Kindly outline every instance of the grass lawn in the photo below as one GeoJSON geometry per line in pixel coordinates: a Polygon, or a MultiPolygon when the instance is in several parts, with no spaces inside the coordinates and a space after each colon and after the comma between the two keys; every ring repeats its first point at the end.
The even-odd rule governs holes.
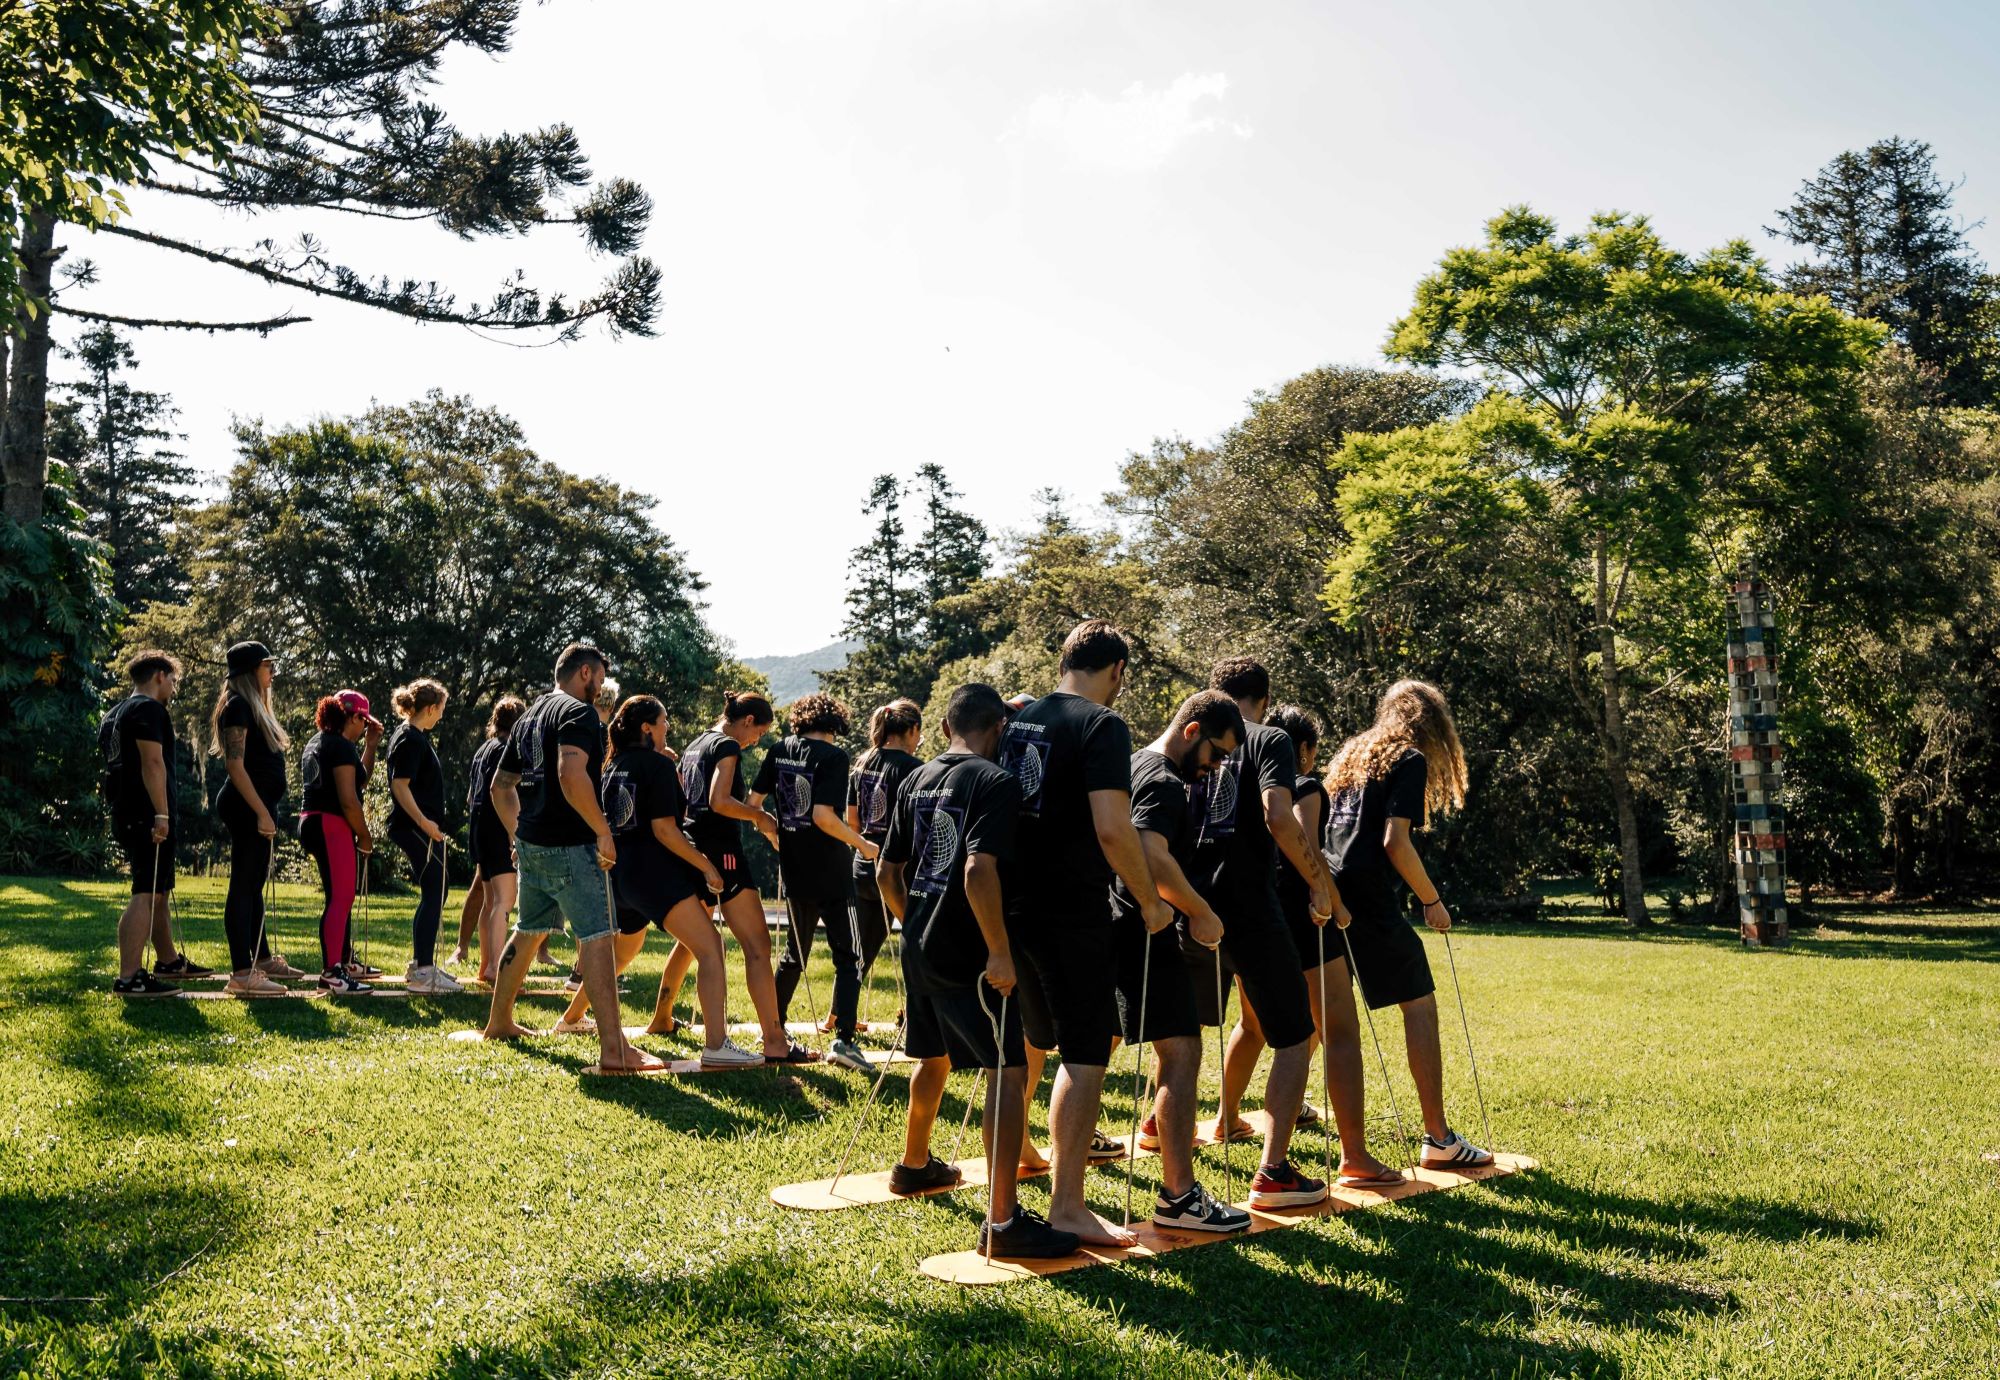
{"type": "MultiPolygon", "coordinates": [[[[977,1193],[815,1216],[772,1207],[769,1186],[829,1174],[867,1085],[832,1067],[675,1080],[580,1080],[595,1041],[549,1038],[514,1048],[466,1047],[439,1037],[484,1015],[482,996],[361,1003],[126,1002],[109,994],[119,885],[0,878],[0,1296],[0,1373],[40,1375],[526,1375],[1131,1374],[1799,1376],[2000,1376],[2000,1147],[2000,927],[1991,913],[1842,911],[1784,953],[1750,954],[1712,931],[1624,935],[1569,897],[1535,928],[1462,931],[1456,943],[1498,1143],[1541,1159],[1539,1172],[1127,1266],[988,1291],[959,1290],[918,1276],[920,1257],[972,1244],[977,1193]]],[[[178,921],[197,958],[219,964],[220,883],[187,882],[178,921]]],[[[286,886],[272,927],[279,947],[310,968],[317,895],[286,886]]],[[[1446,1005],[1450,1091],[1458,1125],[1479,1128],[1440,944],[1431,938],[1446,1005]]],[[[901,1078],[890,1077],[859,1159],[884,1168],[900,1143],[901,1078]]],[[[375,899],[375,961],[399,968],[406,901],[375,899]]],[[[665,945],[656,939],[630,975],[627,1020],[649,1011],[665,945]]],[[[1130,1116],[1130,1058],[1121,1056],[1105,1123],[1122,1132],[1130,1116]]],[[[1123,1168],[1092,1171],[1093,1202],[1117,1216],[1123,1168]]],[[[890,1019],[894,988],[884,967],[873,1008],[890,1019]]],[[[1400,1086],[1400,1028],[1380,1025],[1400,1086]]],[[[832,986],[823,956],[811,977],[820,1003],[832,986]]],[[[1220,1188],[1220,1151],[1205,1151],[1203,1176],[1220,1188]]],[[[1305,1132],[1298,1156],[1317,1164],[1324,1142],[1305,1132]]],[[[733,964],[732,1008],[748,1014],[733,964]]]]}

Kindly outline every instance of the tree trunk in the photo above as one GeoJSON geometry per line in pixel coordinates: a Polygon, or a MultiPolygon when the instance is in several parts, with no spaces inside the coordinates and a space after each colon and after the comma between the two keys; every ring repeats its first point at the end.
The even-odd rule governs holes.
{"type": "Polygon", "coordinates": [[[1650,925],[1645,899],[1638,823],[1629,772],[1629,760],[1623,720],[1621,679],[1612,616],[1607,537],[1600,532],[1595,543],[1595,607],[1603,697],[1600,738],[1619,828],[1625,923],[1635,927],[1650,925]]]}
{"type": "Polygon", "coordinates": [[[51,344],[49,301],[53,267],[60,251],[53,249],[54,217],[42,211],[27,215],[18,248],[21,265],[20,287],[24,295],[42,304],[31,319],[20,317],[10,324],[12,357],[8,364],[5,414],[0,420],[0,473],[4,473],[4,514],[26,527],[39,527],[47,481],[46,423],[47,367],[51,344]]]}
{"type": "Polygon", "coordinates": [[[1893,863],[1892,898],[1899,900],[1913,899],[1919,894],[1917,829],[1914,811],[1907,798],[1899,794],[1895,798],[1891,808],[1890,837],[1893,863]]]}

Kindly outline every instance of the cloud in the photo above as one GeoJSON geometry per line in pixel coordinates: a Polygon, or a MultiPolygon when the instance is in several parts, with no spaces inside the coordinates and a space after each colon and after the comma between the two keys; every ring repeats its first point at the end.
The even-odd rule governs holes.
{"type": "Polygon", "coordinates": [[[1196,138],[1225,132],[1243,140],[1252,136],[1250,125],[1230,119],[1217,109],[1229,87],[1224,73],[1195,74],[1184,73],[1163,89],[1151,90],[1137,80],[1110,99],[1094,93],[1043,93],[1035,98],[1001,136],[1003,141],[1022,139],[1058,148],[1079,162],[1124,171],[1144,171],[1160,167],[1184,145],[1196,138]]]}

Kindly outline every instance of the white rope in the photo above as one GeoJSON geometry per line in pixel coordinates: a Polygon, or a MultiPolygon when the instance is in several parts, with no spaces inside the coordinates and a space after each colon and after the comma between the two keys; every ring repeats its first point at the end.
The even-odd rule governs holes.
{"type": "MultiPolygon", "coordinates": [[[[1371,1038],[1377,1053],[1379,1066],[1395,1118],[1400,1146],[1407,1150],[1410,1146],[1406,1127],[1400,1115],[1400,1108],[1372,1016],[1372,1012],[1363,986],[1360,995],[1360,1004],[1370,1030],[1371,1038]]],[[[1346,949],[1349,967],[1357,987],[1362,985],[1354,958],[1350,937],[1344,928],[1341,932],[1346,949]]]]}
{"type": "MultiPolygon", "coordinates": [[[[1004,1064],[1003,1030],[1008,997],[1005,993],[1001,995],[1000,1013],[997,1020],[988,1006],[984,994],[985,983],[983,977],[977,990],[982,1009],[992,1026],[996,1061],[988,1086],[988,1096],[993,1099],[997,1110],[1000,1097],[1006,1095],[1001,1075],[1004,1064]]],[[[993,1197],[995,1180],[1000,1172],[1017,1172],[1017,1166],[998,1164],[998,1145],[993,1143],[999,1118],[995,1117],[995,1125],[988,1127],[986,1227],[984,1238],[986,1263],[991,1264],[993,1241],[997,1226],[993,1219],[993,1197]]]]}
{"type": "Polygon", "coordinates": [[[1490,1151],[1494,1145],[1486,1104],[1481,1083],[1460,984],[1456,969],[1449,928],[1443,932],[1457,1003],[1459,1008],[1470,1065],[1482,1116],[1482,1128],[1485,1139],[1485,1148],[1490,1151]]]}
{"type": "Polygon", "coordinates": [[[1143,941],[1141,999],[1136,1028],[1137,1039],[1133,1043],[1134,1077],[1132,1129],[1128,1139],[1127,1168],[1124,1201],[1124,1227],[1130,1230],[1132,1186],[1136,1171],[1136,1150],[1141,1119],[1144,1036],[1144,1024],[1149,996],[1150,964],[1153,935],[1145,932],[1143,941]]]}

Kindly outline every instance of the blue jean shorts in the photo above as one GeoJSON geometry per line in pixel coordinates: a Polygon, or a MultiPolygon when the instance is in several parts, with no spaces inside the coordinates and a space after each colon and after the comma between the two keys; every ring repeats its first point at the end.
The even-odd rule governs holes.
{"type": "Polygon", "coordinates": [[[567,926],[578,944],[612,933],[616,924],[609,886],[609,873],[598,866],[595,844],[551,847],[516,839],[519,878],[517,930],[526,933],[553,933],[567,926]]]}

